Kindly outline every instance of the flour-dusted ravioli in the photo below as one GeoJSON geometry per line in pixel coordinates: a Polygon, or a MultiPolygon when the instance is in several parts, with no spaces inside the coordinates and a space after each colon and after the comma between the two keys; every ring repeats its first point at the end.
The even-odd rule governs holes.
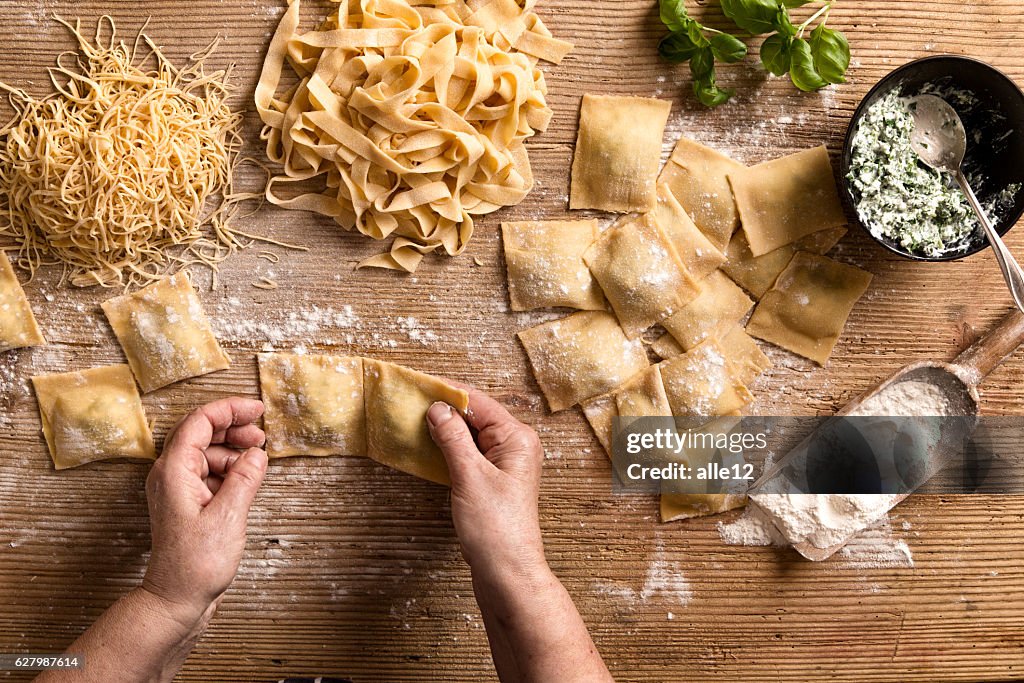
{"type": "Polygon", "coordinates": [[[618,212],[647,211],[654,207],[656,179],[660,163],[663,132],[671,106],[670,102],[651,98],[583,95],[577,139],[571,175],[570,209],[592,208],[618,212]]]}
{"type": "Polygon", "coordinates": [[[674,248],[659,228],[646,215],[636,219],[628,219],[605,231],[584,255],[584,259],[597,280],[616,315],[623,330],[629,338],[639,337],[645,330],[676,311],[696,297],[700,287],[683,265],[674,248]]]}
{"type": "Polygon", "coordinates": [[[439,484],[450,485],[450,479],[447,464],[442,453],[430,436],[426,421],[426,413],[434,402],[445,402],[464,415],[468,409],[468,395],[466,391],[452,386],[438,378],[395,364],[364,358],[362,362],[363,370],[363,389],[366,418],[366,436],[367,454],[371,459],[395,469],[439,484]]]}
{"type": "Polygon", "coordinates": [[[185,274],[180,272],[134,293],[117,297],[103,302],[102,307],[122,347],[141,388],[146,393],[178,381],[228,368],[231,362],[219,345],[197,295],[185,274]]]}
{"type": "Polygon", "coordinates": [[[609,458],[613,458],[612,448],[615,417],[668,417],[672,415],[663,384],[659,366],[654,365],[641,372],[613,391],[585,401],[581,404],[584,414],[609,458]]]}
{"type": "Polygon", "coordinates": [[[844,225],[846,220],[839,197],[827,151],[823,145],[732,172],[728,175],[745,235],[753,256],[761,256],[815,232],[844,225]]]}
{"type": "Polygon", "coordinates": [[[556,412],[613,389],[650,365],[642,341],[627,338],[613,315],[602,311],[582,311],[561,319],[549,322],[521,331],[518,335],[527,353],[536,379],[547,400],[550,410],[556,412]]]}
{"type": "Polygon", "coordinates": [[[680,260],[693,278],[699,281],[720,267],[726,260],[726,255],[699,230],[690,217],[665,185],[659,184],[657,194],[658,200],[655,208],[649,215],[675,249],[680,260]]]}
{"type": "Polygon", "coordinates": [[[772,367],[770,359],[762,352],[757,343],[744,329],[741,325],[736,325],[728,332],[719,338],[719,345],[723,350],[736,372],[737,379],[745,385],[749,385],[764,372],[772,367]]]}
{"type": "Polygon", "coordinates": [[[739,323],[754,306],[754,302],[745,294],[741,288],[720,271],[716,271],[702,281],[700,294],[676,313],[661,322],[662,326],[678,341],[684,350],[689,350],[709,338],[717,338],[725,331],[739,323]]]}
{"type": "MultiPolygon", "coordinates": [[[[737,379],[744,385],[749,385],[765,371],[772,367],[771,361],[760,349],[756,341],[746,333],[741,324],[737,324],[728,331],[717,337],[720,347],[735,370],[737,379]]],[[[651,344],[651,348],[662,360],[681,355],[686,352],[671,334],[666,332],[651,344]]]]}
{"type": "Polygon", "coordinates": [[[747,496],[740,494],[662,494],[660,502],[660,514],[662,522],[714,515],[744,506],[747,500],[747,496]]]}
{"type": "Polygon", "coordinates": [[[741,410],[754,399],[739,377],[739,372],[728,359],[728,355],[717,340],[711,339],[680,355],[661,362],[660,366],[664,386],[673,414],[678,417],[699,418],[722,416],[741,410]]]}
{"type": "Polygon", "coordinates": [[[604,296],[582,258],[583,254],[599,235],[597,219],[576,221],[539,221],[507,222],[501,224],[511,306],[514,311],[553,307],[567,307],[585,310],[604,310],[604,296]]]}
{"type": "Polygon", "coordinates": [[[806,252],[798,252],[770,290],[762,297],[745,330],[752,336],[767,341],[824,365],[827,361],[855,304],[868,288],[873,275],[856,267],[840,263],[826,257],[806,252]]]}
{"type": "Polygon", "coordinates": [[[758,299],[771,287],[797,251],[803,250],[818,254],[825,254],[848,232],[844,226],[815,232],[789,244],[758,257],[753,257],[743,231],[737,231],[730,242],[727,251],[727,262],[720,267],[730,278],[758,299]]]}
{"type": "Polygon", "coordinates": [[[264,424],[267,440],[267,452],[270,457],[347,455],[362,456],[366,454],[366,426],[363,391],[362,358],[321,355],[303,355],[283,353],[264,353],[258,355],[261,392],[265,406],[264,424]]]}
{"type": "Polygon", "coordinates": [[[4,251],[0,250],[0,352],[23,347],[44,345],[46,342],[38,326],[23,290],[4,251]]]}
{"type": "Polygon", "coordinates": [[[744,169],[744,165],[715,150],[684,137],[679,139],[659,178],[659,184],[665,184],[697,226],[718,249],[723,251],[739,224],[738,215],[732,191],[727,178],[729,173],[744,169]]]}
{"type": "Polygon", "coordinates": [[[56,469],[61,470],[103,459],[124,458],[154,461],[156,454],[154,442],[132,374],[128,366],[121,364],[73,372],[32,377],[40,411],[43,432],[56,469]]]}

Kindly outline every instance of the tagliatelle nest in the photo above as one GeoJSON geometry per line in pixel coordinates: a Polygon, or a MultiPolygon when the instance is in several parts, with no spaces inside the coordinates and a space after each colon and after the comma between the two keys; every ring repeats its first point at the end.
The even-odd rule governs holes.
{"type": "Polygon", "coordinates": [[[520,202],[534,184],[523,140],[546,128],[552,113],[545,100],[546,85],[537,60],[559,61],[572,46],[554,38],[532,10],[533,1],[495,0],[408,1],[404,0],[345,0],[314,32],[298,33],[300,0],[291,0],[272,40],[255,96],[270,159],[283,165],[283,172],[272,177],[266,192],[268,201],[281,206],[314,211],[377,240],[395,236],[389,252],[363,261],[360,265],[414,271],[424,254],[442,248],[449,256],[461,253],[473,233],[474,217],[520,202]],[[281,95],[277,93],[286,59],[299,81],[281,95]],[[316,179],[327,189],[304,193],[301,184],[316,179]],[[297,184],[290,197],[278,193],[288,184],[297,184]]]}
{"type": "Polygon", "coordinates": [[[242,200],[253,196],[233,194],[232,176],[238,162],[240,116],[227,107],[229,71],[205,72],[203,64],[215,46],[192,56],[188,68],[176,69],[142,31],[131,47],[115,40],[113,19],[102,17],[92,42],[82,36],[78,23],[73,26],[55,17],[75,35],[80,52],[74,67],[62,67],[60,57],[50,74],[56,92],[41,100],[1,83],[17,112],[13,120],[0,129],[0,234],[17,242],[17,264],[33,273],[40,264],[62,264],[64,278],[75,285],[127,286],[143,284],[162,275],[174,265],[201,262],[213,266],[242,244],[227,224],[242,200]],[[139,42],[144,42],[150,52],[138,59],[139,42]],[[100,34],[105,23],[111,30],[105,45],[100,34]]]}

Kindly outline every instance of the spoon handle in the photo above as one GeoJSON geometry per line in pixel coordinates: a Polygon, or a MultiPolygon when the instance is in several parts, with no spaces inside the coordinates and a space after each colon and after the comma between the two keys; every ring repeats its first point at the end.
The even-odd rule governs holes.
{"type": "Polygon", "coordinates": [[[967,375],[966,379],[973,385],[977,385],[1024,342],[1024,313],[1011,308],[1010,311],[996,327],[958,356],[952,363],[964,370],[967,375]]]}
{"type": "Polygon", "coordinates": [[[962,171],[958,169],[954,176],[958,184],[967,198],[979,220],[985,232],[1015,303],[1020,310],[1024,312],[1024,272],[999,235],[985,213],[962,171]]]}

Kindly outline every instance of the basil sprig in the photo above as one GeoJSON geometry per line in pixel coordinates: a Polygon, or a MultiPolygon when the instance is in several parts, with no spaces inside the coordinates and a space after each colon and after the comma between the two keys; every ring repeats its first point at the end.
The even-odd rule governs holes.
{"type": "MultiPolygon", "coordinates": [[[[759,55],[764,68],[778,77],[788,73],[794,85],[803,91],[813,91],[830,84],[842,83],[850,61],[850,47],[842,33],[825,26],[834,0],[828,0],[805,21],[797,25],[792,22],[788,10],[811,4],[812,0],[720,0],[723,12],[739,28],[752,35],[767,35],[760,48],[759,55]],[[806,33],[816,21],[816,26],[806,33]]],[[[746,45],[736,36],[704,26],[689,16],[683,0],[659,0],[660,18],[670,32],[660,42],[658,48],[662,57],[673,62],[689,62],[695,95],[705,106],[712,107],[725,103],[735,92],[731,89],[718,87],[715,77],[715,60],[730,63],[743,59],[747,52],[746,45]]]]}

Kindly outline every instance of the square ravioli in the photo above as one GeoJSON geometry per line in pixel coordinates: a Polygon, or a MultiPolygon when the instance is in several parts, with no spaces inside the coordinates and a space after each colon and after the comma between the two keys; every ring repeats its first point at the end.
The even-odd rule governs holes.
{"type": "Polygon", "coordinates": [[[554,307],[566,307],[584,310],[603,310],[605,306],[603,294],[583,260],[583,254],[599,235],[597,220],[575,221],[539,221],[507,222],[501,224],[511,309],[517,311],[554,307]]]}
{"type": "Polygon", "coordinates": [[[628,219],[605,231],[584,255],[584,259],[612,307],[627,338],[638,338],[644,331],[679,309],[697,296],[699,286],[680,261],[675,249],[647,214],[635,219],[628,219]]]}
{"type": "Polygon", "coordinates": [[[678,417],[705,418],[729,415],[741,410],[754,399],[740,379],[738,371],[728,359],[728,354],[717,340],[711,339],[683,354],[661,362],[660,366],[665,389],[673,414],[678,417]]]}
{"type": "Polygon", "coordinates": [[[146,460],[156,460],[155,445],[131,371],[127,365],[120,364],[67,373],[31,377],[36,392],[44,435],[56,469],[61,470],[104,459],[123,458],[146,460]]]}
{"type": "Polygon", "coordinates": [[[679,139],[659,178],[659,183],[667,187],[704,235],[722,252],[740,223],[732,191],[727,177],[729,173],[744,169],[744,165],[715,150],[684,137],[679,139]]]}
{"type": "Polygon", "coordinates": [[[556,412],[613,389],[650,365],[647,355],[641,340],[628,340],[613,315],[602,311],[582,311],[559,320],[552,321],[521,331],[518,335],[526,351],[536,379],[547,400],[550,410],[556,412]]]}
{"type": "Polygon", "coordinates": [[[362,358],[321,355],[300,355],[284,353],[263,353],[258,356],[261,393],[265,405],[264,422],[269,457],[348,455],[361,456],[366,455],[366,438],[362,358]]]}
{"type": "Polygon", "coordinates": [[[648,211],[654,207],[656,179],[660,163],[663,134],[671,106],[669,101],[639,97],[599,96],[584,94],[582,102],[577,139],[571,173],[570,209],[591,208],[617,212],[648,211]]]}
{"type": "Polygon", "coordinates": [[[733,280],[756,298],[760,299],[776,280],[789,263],[795,253],[801,250],[823,255],[839,242],[847,231],[845,227],[837,227],[813,233],[759,257],[753,257],[743,231],[736,231],[727,249],[728,261],[720,267],[733,280]]]}
{"type": "Polygon", "coordinates": [[[185,274],[180,272],[133,293],[113,298],[102,303],[102,307],[122,347],[143,392],[147,393],[178,381],[228,368],[231,362],[219,345],[197,295],[185,274]]]}
{"type": "MultiPolygon", "coordinates": [[[[740,382],[748,386],[764,372],[772,367],[771,361],[760,349],[756,341],[746,333],[742,325],[736,324],[731,330],[716,338],[727,359],[732,365],[740,382]]],[[[651,348],[661,359],[669,359],[686,352],[670,333],[665,333],[651,344],[651,348]]]]}
{"type": "Polygon", "coordinates": [[[728,175],[744,232],[753,256],[762,256],[812,233],[844,225],[846,221],[826,148],[823,145],[732,172],[728,175]]]}
{"type": "Polygon", "coordinates": [[[613,458],[612,447],[614,428],[613,420],[617,417],[638,417],[671,416],[671,409],[664,389],[659,366],[653,365],[632,378],[614,391],[583,402],[582,407],[584,414],[609,458],[613,458]]]}
{"type": "Polygon", "coordinates": [[[660,501],[660,516],[662,522],[714,515],[734,509],[745,506],[747,501],[746,495],[736,494],[714,493],[716,494],[662,494],[660,501]]]}
{"type": "Polygon", "coordinates": [[[699,281],[720,267],[726,260],[726,255],[717,247],[700,231],[683,208],[665,185],[658,185],[657,205],[649,216],[674,247],[681,262],[693,278],[699,281]]]}
{"type": "Polygon", "coordinates": [[[0,249],[0,352],[23,347],[44,345],[46,342],[38,326],[25,294],[4,251],[0,249]]]}
{"type": "Polygon", "coordinates": [[[751,317],[746,329],[750,335],[769,342],[824,365],[827,361],[844,328],[847,319],[857,301],[867,289],[872,279],[871,274],[856,267],[840,263],[826,257],[806,252],[798,252],[770,290],[762,298],[751,317]]]}
{"type": "Polygon", "coordinates": [[[446,460],[430,436],[426,421],[427,410],[435,401],[445,402],[464,415],[468,409],[468,395],[466,391],[452,386],[438,378],[390,363],[364,358],[362,362],[364,403],[366,414],[366,432],[367,454],[371,459],[397,470],[440,484],[449,485],[450,481],[446,460]]]}
{"type": "Polygon", "coordinates": [[[754,302],[745,294],[741,288],[720,271],[716,271],[707,277],[701,284],[701,292],[696,298],[674,314],[662,321],[662,325],[679,343],[684,350],[689,350],[709,338],[719,338],[724,331],[738,324],[754,306],[754,302]]]}

